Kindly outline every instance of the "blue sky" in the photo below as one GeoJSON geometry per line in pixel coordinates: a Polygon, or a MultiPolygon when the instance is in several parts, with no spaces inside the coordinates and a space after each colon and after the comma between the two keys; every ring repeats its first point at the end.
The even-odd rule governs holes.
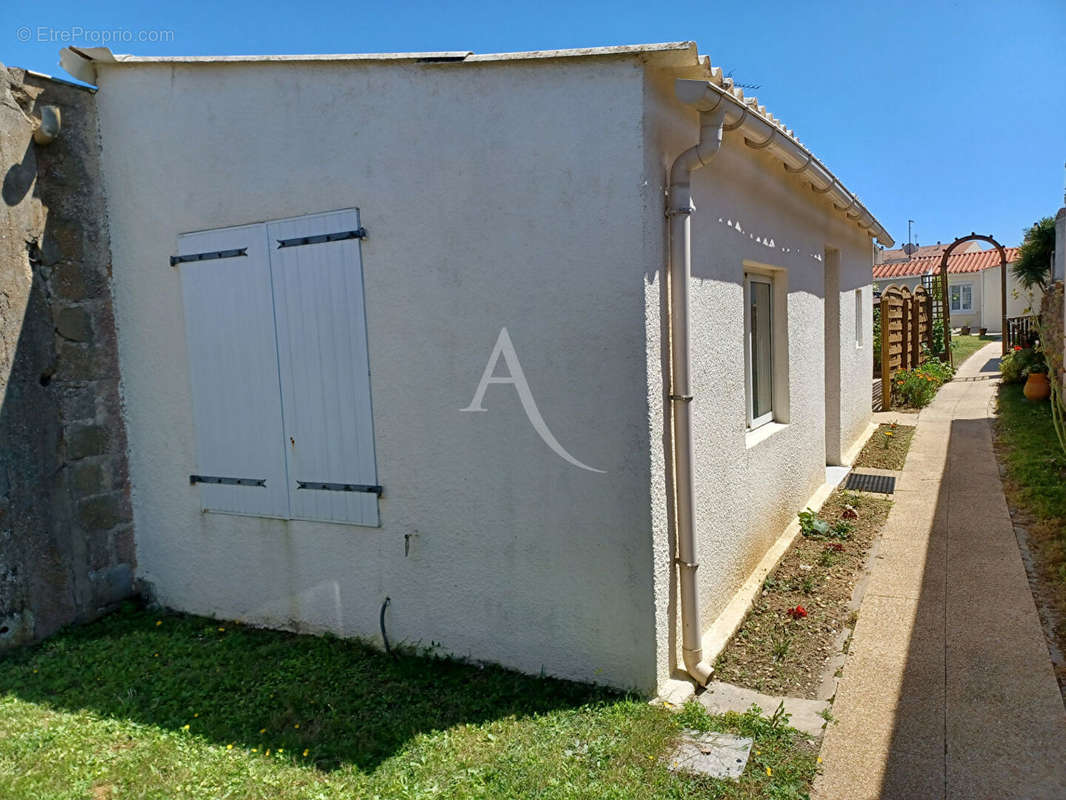
{"type": "Polygon", "coordinates": [[[7,0],[0,14],[0,62],[57,75],[59,42],[47,39],[71,34],[75,45],[94,46],[86,31],[170,31],[170,42],[112,44],[114,51],[166,55],[457,50],[491,52],[690,40],[740,82],[761,85],[754,93],[861,198],[900,243],[907,240],[907,219],[915,219],[915,239],[926,245],[970,232],[991,233],[1006,245],[1018,244],[1023,228],[1062,205],[1066,156],[1066,0],[830,3],[817,0],[710,2],[675,4],[624,2],[599,3],[544,0],[534,3],[436,1],[263,3],[244,0],[140,4],[103,0],[91,3],[56,0],[47,4],[7,0]]]}

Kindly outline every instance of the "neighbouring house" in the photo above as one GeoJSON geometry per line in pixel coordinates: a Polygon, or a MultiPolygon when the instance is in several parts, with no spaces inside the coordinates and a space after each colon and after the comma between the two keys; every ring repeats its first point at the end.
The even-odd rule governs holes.
{"type": "Polygon", "coordinates": [[[686,42],[626,47],[485,55],[466,52],[303,56],[148,58],[114,55],[105,49],[63,51],[67,71],[95,85],[112,262],[112,280],[140,581],[167,607],[265,625],[415,643],[524,670],[653,691],[686,670],[698,681],[795,529],[795,513],[827,494],[826,464],[848,464],[870,429],[873,240],[894,244],[881,225],[788,128],[686,42]]]}
{"type": "MultiPolygon", "coordinates": [[[[942,255],[949,245],[938,242],[933,245],[904,244],[902,247],[893,249],[877,248],[875,252],[875,264],[881,264],[942,255]]],[[[979,241],[968,241],[960,244],[953,252],[958,253],[977,252],[983,247],[979,241]]]]}
{"type": "MultiPolygon", "coordinates": [[[[948,258],[948,285],[951,326],[956,327],[969,326],[975,331],[983,327],[999,334],[1002,326],[1002,292],[1000,259],[996,249],[971,248],[966,252],[953,252],[948,258]]],[[[937,254],[900,261],[885,262],[873,265],[874,287],[879,291],[892,284],[906,287],[912,290],[929,276],[939,275],[943,251],[937,254]]],[[[1017,258],[1018,247],[1005,248],[1007,260],[1007,318],[1018,317],[1032,313],[1033,296],[1010,272],[1010,265],[1017,258]]],[[[962,246],[977,244],[969,241],[962,246]]]]}

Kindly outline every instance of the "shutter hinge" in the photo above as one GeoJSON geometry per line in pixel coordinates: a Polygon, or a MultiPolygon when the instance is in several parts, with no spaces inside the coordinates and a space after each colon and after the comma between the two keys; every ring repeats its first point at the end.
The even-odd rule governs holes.
{"type": "Polygon", "coordinates": [[[247,256],[247,247],[243,248],[184,255],[170,257],[170,266],[174,267],[181,263],[218,259],[223,259],[243,256],[247,256]]]}
{"type": "Polygon", "coordinates": [[[277,240],[279,249],[289,247],[301,246],[305,245],[366,238],[367,233],[365,228],[361,227],[358,229],[334,233],[277,240]]]}
{"type": "Polygon", "coordinates": [[[383,487],[379,485],[368,485],[302,481],[297,481],[297,488],[324,491],[355,492],[372,493],[381,497],[383,492],[383,487]]]}
{"type": "Polygon", "coordinates": [[[211,476],[195,475],[189,475],[189,481],[192,486],[198,483],[208,484],[231,485],[261,487],[266,487],[266,479],[253,479],[211,476]]]}

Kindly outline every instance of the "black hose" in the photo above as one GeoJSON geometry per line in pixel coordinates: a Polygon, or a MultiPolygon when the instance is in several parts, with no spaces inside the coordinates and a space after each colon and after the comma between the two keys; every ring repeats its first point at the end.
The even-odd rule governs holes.
{"type": "Polygon", "coordinates": [[[379,619],[380,629],[386,653],[395,659],[396,657],[392,650],[387,636],[385,624],[385,614],[387,609],[391,602],[390,598],[386,597],[384,602],[381,607],[379,619]]]}

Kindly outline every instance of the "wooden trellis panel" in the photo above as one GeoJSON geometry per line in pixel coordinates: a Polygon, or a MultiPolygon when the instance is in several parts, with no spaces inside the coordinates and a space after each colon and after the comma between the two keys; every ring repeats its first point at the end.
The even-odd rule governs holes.
{"type": "Polygon", "coordinates": [[[931,298],[927,290],[919,285],[913,293],[907,288],[891,285],[882,292],[880,303],[882,347],[881,368],[882,409],[888,410],[891,406],[892,378],[897,371],[916,368],[921,363],[922,345],[931,346],[933,321],[931,298]]]}

